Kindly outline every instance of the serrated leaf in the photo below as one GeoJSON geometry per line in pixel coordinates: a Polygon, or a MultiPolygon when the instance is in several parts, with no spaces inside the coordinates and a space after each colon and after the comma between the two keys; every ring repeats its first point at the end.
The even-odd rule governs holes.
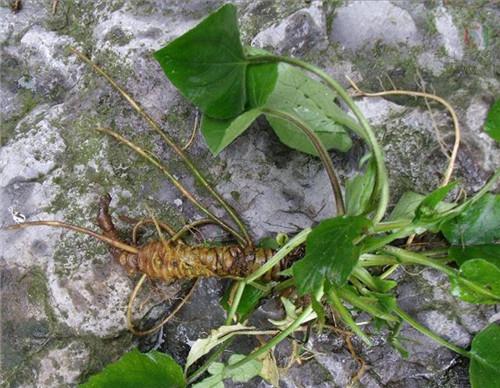
{"type": "Polygon", "coordinates": [[[344,216],[325,220],[315,227],[307,237],[305,257],[293,265],[293,271],[298,292],[302,295],[313,292],[320,288],[325,279],[338,286],[345,284],[353,269],[359,260],[360,248],[353,243],[355,239],[361,235],[362,231],[370,225],[370,220],[360,216],[344,216]]]}
{"type": "Polygon", "coordinates": [[[189,367],[200,358],[206,354],[212,349],[223,342],[235,335],[247,332],[253,329],[244,325],[236,324],[237,325],[221,326],[216,330],[212,330],[210,334],[207,338],[199,339],[195,342],[191,348],[186,361],[185,370],[188,370],[189,367]]]}
{"type": "Polygon", "coordinates": [[[453,245],[469,245],[488,244],[493,243],[500,239],[500,195],[496,195],[488,193],[481,198],[456,217],[441,224],[441,230],[448,241],[453,245]]]}
{"type": "MultiPolygon", "coordinates": [[[[346,113],[339,108],[335,102],[336,95],[328,88],[319,82],[310,78],[301,70],[286,64],[278,64],[278,79],[273,91],[268,98],[265,107],[290,113],[305,123],[318,135],[326,149],[335,149],[345,152],[351,147],[352,142],[342,125],[337,124],[337,117],[348,117],[346,113]]],[[[290,147],[312,155],[317,155],[317,151],[304,133],[293,125],[284,120],[267,115],[267,119],[282,142],[290,147]]]]}
{"type": "Polygon", "coordinates": [[[246,102],[246,74],[248,62],[245,57],[239,32],[235,5],[228,4],[223,6],[206,18],[195,27],[173,41],[163,48],[154,53],[154,57],[160,64],[170,81],[179,89],[182,94],[202,111],[211,117],[222,119],[230,118],[239,114],[244,110],[246,102]]]}
{"type": "Polygon", "coordinates": [[[499,387],[500,375],[500,325],[496,324],[491,324],[475,336],[472,342],[471,349],[471,360],[469,368],[470,380],[472,388],[495,388],[499,387]]]}
{"type": "Polygon", "coordinates": [[[182,369],[171,357],[163,353],[158,352],[140,353],[137,348],[126,354],[118,361],[107,366],[99,373],[91,377],[88,382],[79,386],[85,388],[111,388],[162,387],[185,387],[186,384],[182,369]]]}
{"type": "Polygon", "coordinates": [[[201,131],[205,139],[210,150],[215,157],[217,155],[230,144],[239,136],[261,115],[261,111],[258,109],[253,109],[245,112],[233,119],[222,120],[211,118],[206,115],[203,115],[201,126],[201,131]]]}
{"type": "Polygon", "coordinates": [[[500,142],[500,99],[494,102],[489,111],[486,120],[484,127],[485,132],[491,137],[498,142],[500,142]]]}
{"type": "Polygon", "coordinates": [[[486,244],[482,245],[475,245],[460,247],[462,246],[453,246],[448,249],[448,256],[458,263],[460,265],[464,263],[465,261],[473,259],[483,259],[490,262],[500,268],[500,244],[486,244]]]}
{"type": "Polygon", "coordinates": [[[355,176],[355,177],[348,179],[345,185],[346,211],[346,215],[355,216],[365,214],[370,210],[370,200],[375,185],[376,175],[376,165],[371,158],[364,174],[355,176]]]}
{"type": "Polygon", "coordinates": [[[473,259],[465,262],[461,265],[458,276],[450,276],[451,289],[451,293],[462,300],[470,303],[483,304],[495,304],[500,302],[500,268],[494,264],[482,259],[473,259]],[[466,283],[462,280],[464,279],[486,290],[494,297],[487,296],[471,287],[469,283],[466,283]]]}

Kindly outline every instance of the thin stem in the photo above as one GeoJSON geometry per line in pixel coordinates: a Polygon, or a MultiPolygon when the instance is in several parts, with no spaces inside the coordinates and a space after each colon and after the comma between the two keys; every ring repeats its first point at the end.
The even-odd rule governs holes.
{"type": "Polygon", "coordinates": [[[147,160],[161,171],[182,194],[212,220],[224,229],[234,235],[242,243],[246,241],[244,237],[216,216],[201,204],[201,202],[191,194],[173,174],[168,170],[166,166],[159,161],[155,157],[145,150],[141,148],[114,131],[108,128],[97,128],[98,131],[105,133],[113,137],[120,142],[124,144],[147,160]]]}
{"type": "Polygon", "coordinates": [[[334,195],[334,204],[336,207],[337,215],[345,215],[345,207],[342,195],[340,184],[338,179],[331,159],[326,149],[317,135],[304,123],[296,117],[286,112],[267,108],[261,110],[266,114],[289,122],[302,131],[309,139],[315,148],[322,162],[330,181],[334,195]]]}
{"type": "Polygon", "coordinates": [[[33,221],[31,222],[25,222],[18,224],[6,227],[0,229],[11,230],[20,229],[32,226],[45,226],[68,229],[77,232],[83,233],[89,235],[106,243],[116,248],[133,254],[136,254],[140,251],[136,248],[119,241],[110,238],[97,233],[91,230],[62,222],[56,221],[33,221]]]}
{"type": "Polygon", "coordinates": [[[330,287],[326,294],[329,301],[332,306],[338,313],[345,324],[369,346],[373,345],[371,341],[367,336],[359,327],[352,317],[349,311],[345,307],[341,301],[333,287],[330,287]]]}
{"type": "Polygon", "coordinates": [[[359,266],[360,264],[362,267],[381,266],[392,265],[400,263],[392,256],[384,255],[364,254],[360,256],[359,266]]]}
{"type": "Polygon", "coordinates": [[[348,76],[347,78],[352,86],[360,95],[373,97],[372,96],[401,95],[405,95],[417,97],[424,97],[424,99],[430,98],[442,104],[447,109],[451,116],[453,121],[455,135],[455,139],[453,148],[446,171],[443,178],[442,186],[446,186],[450,181],[453,171],[459,148],[461,136],[460,126],[456,112],[450,104],[444,99],[438,96],[424,92],[409,91],[403,90],[393,90],[373,93],[363,92],[348,76]]]}
{"type": "Polygon", "coordinates": [[[365,311],[370,314],[376,317],[389,321],[398,321],[398,319],[392,315],[384,312],[362,299],[358,295],[346,288],[341,288],[337,290],[338,297],[345,300],[348,303],[361,310],[365,311]]]}
{"type": "Polygon", "coordinates": [[[311,231],[311,228],[306,228],[299,233],[290,240],[269,260],[261,267],[249,276],[244,280],[247,284],[252,282],[256,280],[265,274],[270,270],[291,252],[291,251],[305,242],[307,237],[311,231]]]}
{"type": "MultiPolygon", "coordinates": [[[[245,357],[245,358],[234,364],[226,366],[226,369],[234,369],[239,367],[250,361],[255,359],[264,354],[275,346],[295,331],[309,316],[314,311],[311,304],[304,308],[302,313],[284,330],[279,334],[274,337],[268,342],[256,350],[245,357]]],[[[315,296],[317,300],[320,300],[323,295],[323,289],[317,292],[315,296]]]]}
{"type": "Polygon", "coordinates": [[[186,165],[193,175],[219,203],[228,213],[237,225],[244,237],[244,241],[251,246],[252,241],[244,224],[235,211],[222,197],[217,191],[213,189],[206,179],[182,149],[175,142],[170,136],[161,129],[159,124],[121,87],[102,69],[83,54],[74,48],[70,48],[71,51],[87,64],[93,68],[93,70],[106,79],[114,89],[118,91],[123,96],[136,112],[142,116],[155,132],[159,134],[168,146],[170,146],[186,165]]]}
{"type": "Polygon", "coordinates": [[[237,287],[236,292],[231,305],[231,308],[228,314],[225,324],[228,325],[232,324],[233,319],[235,316],[238,307],[242,297],[244,290],[246,286],[246,282],[244,281],[240,281],[237,283],[237,287]]]}
{"type": "MultiPolygon", "coordinates": [[[[374,218],[374,223],[381,221],[385,214],[389,201],[389,185],[387,173],[383,158],[383,154],[371,127],[359,108],[354,102],[345,89],[336,81],[330,77],[327,73],[313,65],[297,59],[280,56],[268,55],[264,56],[256,56],[247,59],[253,63],[283,62],[300,67],[320,77],[329,87],[337,92],[358,120],[361,126],[363,132],[357,133],[370,144],[377,167],[377,174],[378,178],[375,187],[374,191],[379,197],[379,201],[374,218]]],[[[355,130],[358,128],[350,128],[355,130]]]]}
{"type": "Polygon", "coordinates": [[[471,354],[466,350],[451,343],[439,336],[431,330],[422,325],[398,307],[393,308],[394,313],[395,313],[410,325],[417,330],[431,338],[438,343],[459,354],[467,358],[471,358],[471,354]]]}
{"type": "Polygon", "coordinates": [[[457,278],[459,282],[463,284],[475,292],[479,294],[494,300],[500,301],[500,297],[492,293],[488,290],[461,276],[458,271],[438,261],[430,259],[423,255],[413,252],[391,246],[387,246],[382,250],[386,253],[391,254],[398,258],[401,263],[422,265],[436,269],[446,274],[452,278],[457,278]]]}
{"type": "Polygon", "coordinates": [[[194,372],[187,378],[187,384],[191,384],[199,378],[209,367],[213,362],[217,360],[224,351],[232,344],[236,337],[231,337],[221,344],[208,358],[205,363],[194,372]]]}

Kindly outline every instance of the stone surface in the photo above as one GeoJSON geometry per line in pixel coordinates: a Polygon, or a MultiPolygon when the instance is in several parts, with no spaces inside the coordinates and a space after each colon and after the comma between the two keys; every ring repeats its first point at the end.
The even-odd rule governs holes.
{"type": "MultiPolygon", "coordinates": [[[[22,11],[12,13],[7,0],[0,3],[1,82],[0,187],[0,227],[22,220],[59,219],[94,230],[98,197],[105,191],[113,194],[112,211],[135,218],[149,217],[149,211],[178,227],[201,216],[159,173],[126,148],[93,130],[97,127],[111,127],[159,155],[191,191],[199,188],[193,178],[120,96],[67,49],[75,46],[104,68],[182,145],[189,140],[197,113],[172,87],[150,54],[190,28],[224,2],[218,0],[152,1],[61,1],[53,15],[50,2],[23,2],[22,11]]],[[[244,41],[277,53],[304,58],[320,66],[348,87],[345,74],[368,91],[396,88],[434,91],[456,107],[464,139],[455,170],[469,192],[477,190],[500,164],[500,153],[497,144],[481,131],[484,118],[498,88],[498,36],[491,33],[498,24],[499,10],[478,0],[461,4],[428,2],[374,1],[237,1],[244,41]]],[[[134,346],[165,351],[183,363],[192,343],[224,322],[224,312],[218,303],[229,282],[212,279],[201,281],[189,303],[160,332],[137,341],[126,331],[125,310],[134,281],[111,259],[106,248],[89,237],[46,227],[0,232],[2,385],[11,386],[75,386],[134,346]]],[[[320,161],[284,147],[263,120],[258,122],[219,156],[213,159],[199,134],[188,150],[194,160],[244,219],[255,239],[284,232],[290,235],[333,214],[330,189],[320,161]]],[[[365,98],[358,99],[358,104],[373,125],[384,148],[392,181],[391,204],[407,189],[424,193],[440,185],[454,131],[446,110],[434,103],[430,113],[424,101],[408,98],[365,98]],[[445,145],[438,145],[437,132],[445,145]]],[[[467,362],[406,326],[401,331],[411,355],[406,361],[387,343],[386,333],[374,333],[375,347],[367,348],[353,337],[354,348],[368,365],[360,386],[375,387],[467,386],[467,362]]],[[[447,278],[434,271],[411,268],[394,274],[401,281],[397,293],[402,309],[458,345],[467,346],[474,334],[498,318],[493,309],[459,302],[449,295],[447,278]]],[[[360,365],[350,354],[341,332],[313,333],[305,345],[311,357],[282,374],[282,387],[331,387],[348,385],[360,365]]],[[[150,283],[141,291],[134,316],[148,326],[171,311],[178,291],[190,285],[150,283]]],[[[357,138],[349,154],[331,154],[341,179],[354,175],[366,150],[357,138]]],[[[268,318],[279,319],[284,311],[278,299],[268,299],[252,318],[252,323],[269,328],[268,318]]],[[[292,348],[287,341],[276,350],[279,365],[285,367],[292,348]]],[[[228,238],[216,228],[207,228],[204,238],[224,241],[228,238]]],[[[232,351],[252,351],[257,341],[237,341],[232,351]]],[[[218,214],[224,214],[200,189],[199,196],[218,214]]],[[[129,235],[132,226],[120,221],[124,236],[129,235]]],[[[256,378],[246,386],[270,386],[256,378]]],[[[366,322],[367,316],[358,315],[358,322],[366,322]]],[[[156,236],[152,228],[143,237],[156,236]]]]}
{"type": "Polygon", "coordinates": [[[356,50],[366,46],[371,48],[380,41],[384,43],[393,45],[402,44],[415,45],[419,43],[419,33],[414,21],[408,12],[388,1],[383,0],[381,1],[352,1],[341,7],[336,10],[331,33],[331,40],[340,44],[347,49],[356,50]]]}

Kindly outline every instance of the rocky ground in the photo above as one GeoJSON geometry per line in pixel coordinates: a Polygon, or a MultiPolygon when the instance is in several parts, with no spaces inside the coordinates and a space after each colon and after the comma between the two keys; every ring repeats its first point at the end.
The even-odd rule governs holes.
{"type": "MultiPolygon", "coordinates": [[[[19,220],[58,219],[93,229],[98,197],[104,192],[112,193],[114,213],[140,218],[148,215],[148,210],[177,226],[200,216],[157,171],[117,143],[93,130],[99,126],[109,126],[159,154],[186,184],[204,196],[188,173],[123,99],[67,49],[77,47],[112,74],[178,142],[184,144],[190,136],[197,113],[174,89],[150,54],[196,24],[202,17],[224,3],[217,0],[21,1],[22,9],[13,13],[9,1],[0,1],[0,47],[1,51],[0,226],[19,220]]],[[[396,88],[432,91],[448,100],[457,110],[464,135],[455,172],[469,191],[477,190],[500,163],[499,148],[481,131],[485,115],[499,89],[499,40],[500,10],[495,1],[306,1],[238,0],[237,4],[245,42],[283,54],[300,57],[321,66],[347,86],[346,74],[368,91],[396,88]]],[[[2,385],[14,387],[75,386],[138,343],[144,349],[159,348],[182,360],[190,343],[223,322],[224,316],[218,302],[225,283],[212,279],[202,281],[190,303],[157,335],[137,342],[125,328],[125,308],[134,282],[110,258],[105,247],[88,237],[55,229],[35,228],[14,232],[0,231],[2,385]]],[[[326,175],[317,159],[292,151],[280,144],[265,122],[260,122],[215,159],[211,157],[200,135],[188,151],[216,188],[238,209],[256,239],[280,232],[292,233],[332,214],[326,175]]],[[[430,112],[423,100],[400,98],[363,98],[358,101],[383,143],[392,180],[393,203],[406,190],[426,192],[439,185],[447,161],[437,140],[436,128],[447,147],[454,141],[451,121],[442,107],[433,105],[430,112]]],[[[404,360],[379,337],[375,347],[367,349],[355,341],[357,352],[369,365],[360,386],[377,387],[467,386],[467,362],[406,327],[410,357],[404,360]]],[[[447,280],[435,271],[417,269],[395,274],[402,280],[397,292],[403,309],[455,344],[467,347],[473,334],[495,318],[495,308],[480,308],[456,301],[446,293],[447,280]]],[[[331,387],[348,385],[358,367],[340,337],[327,333],[313,336],[307,346],[314,351],[312,360],[293,367],[282,376],[282,387],[331,387]]],[[[332,154],[342,179],[354,174],[364,147],[357,142],[350,154],[332,154]]],[[[260,309],[255,319],[280,316],[280,307],[271,300],[260,309]]],[[[157,286],[144,294],[173,295],[175,286],[159,291],[157,286]]],[[[250,386],[267,386],[256,379],[250,386]]],[[[209,232],[210,238],[222,238],[215,232],[209,232]]]]}

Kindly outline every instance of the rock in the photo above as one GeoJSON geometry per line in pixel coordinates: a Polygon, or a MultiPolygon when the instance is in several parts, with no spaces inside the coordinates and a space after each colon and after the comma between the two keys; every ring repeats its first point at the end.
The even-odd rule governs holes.
{"type": "Polygon", "coordinates": [[[278,23],[262,31],[256,35],[252,41],[253,46],[270,49],[281,54],[295,55],[299,56],[312,51],[318,51],[326,48],[328,41],[326,33],[326,21],[322,1],[314,0],[309,7],[299,10],[278,23]]]}
{"type": "MultiPolygon", "coordinates": [[[[77,46],[113,76],[172,137],[184,145],[191,134],[196,113],[168,81],[150,54],[193,26],[209,12],[223,4],[220,0],[117,2],[101,1],[91,2],[60,2],[57,14],[53,16],[49,2],[23,2],[23,10],[14,15],[6,6],[0,7],[0,47],[2,58],[2,77],[0,85],[2,132],[0,155],[0,227],[22,220],[59,219],[94,230],[98,198],[103,191],[111,192],[113,216],[147,217],[151,208],[156,216],[178,227],[201,216],[157,170],[118,143],[94,131],[95,127],[110,127],[155,153],[211,209],[224,216],[170,151],[123,99],[102,79],[68,52],[67,46],[77,46]]],[[[470,36],[484,56],[473,57],[461,46],[459,25],[466,25],[466,17],[460,9],[429,4],[415,6],[390,1],[324,2],[241,0],[238,4],[243,40],[279,53],[309,58],[347,86],[344,74],[372,90],[389,86],[387,77],[399,87],[415,84],[417,63],[430,90],[434,86],[457,107],[463,127],[463,144],[456,170],[471,191],[477,189],[499,163],[497,146],[480,131],[491,100],[491,90],[498,90],[493,56],[486,55],[496,43],[494,35],[488,44],[470,36]],[[423,21],[435,18],[437,40],[422,31],[423,21]]],[[[106,246],[90,238],[54,228],[27,228],[16,232],[0,230],[0,253],[2,304],[2,382],[17,386],[77,385],[136,344],[126,330],[125,310],[134,281],[111,259],[106,246]]],[[[292,234],[334,214],[331,189],[319,160],[284,147],[263,119],[214,159],[199,135],[188,152],[218,190],[242,216],[255,240],[282,232],[292,234]]],[[[446,160],[436,141],[432,119],[422,101],[364,97],[357,102],[375,129],[385,151],[392,182],[392,204],[404,190],[426,193],[439,185],[446,160]]],[[[464,386],[468,367],[460,358],[406,326],[402,333],[411,358],[405,361],[388,343],[384,332],[374,335],[375,347],[367,348],[353,337],[354,348],[369,366],[360,383],[368,387],[464,386]]],[[[400,307],[448,338],[466,347],[474,334],[495,318],[493,309],[458,302],[448,292],[447,278],[435,272],[411,268],[396,274],[400,282],[397,290],[400,307]]],[[[193,342],[225,322],[225,313],[218,303],[228,284],[224,280],[202,280],[189,303],[159,332],[139,341],[140,350],[158,349],[172,354],[182,364],[193,342]]],[[[282,386],[345,387],[359,367],[340,336],[327,331],[313,334],[307,344],[316,358],[293,367],[282,376],[282,386]]],[[[161,286],[154,282],[141,290],[133,316],[147,326],[163,318],[175,302],[180,284],[161,286]]],[[[349,154],[330,153],[341,181],[359,171],[359,160],[367,150],[356,138],[349,154]]],[[[251,322],[266,327],[284,314],[279,299],[269,299],[260,307],[251,322]]],[[[447,145],[453,135],[446,111],[433,105],[434,117],[447,145]]],[[[288,362],[292,345],[285,341],[275,351],[281,367],[288,362]]],[[[249,352],[259,344],[253,339],[236,341],[232,352],[249,352]]],[[[498,13],[491,8],[477,10],[477,19],[488,26],[498,13]]],[[[207,241],[228,239],[225,234],[215,227],[203,232],[207,241]]],[[[118,221],[123,237],[128,239],[132,225],[118,221]]],[[[153,229],[144,230],[143,240],[157,237],[153,229]]],[[[269,386],[257,378],[245,386],[269,386]]],[[[357,315],[359,321],[369,320],[366,315],[357,315]]]]}
{"type": "Polygon", "coordinates": [[[442,43],[449,57],[460,61],[464,56],[462,41],[462,36],[455,24],[451,15],[444,7],[438,7],[435,12],[435,22],[436,28],[441,37],[442,43]]]}
{"type": "Polygon", "coordinates": [[[394,5],[389,1],[360,1],[350,2],[346,5],[337,9],[335,13],[332,30],[330,36],[331,41],[339,43],[343,47],[350,50],[357,50],[364,47],[371,48],[379,41],[386,44],[391,45],[406,44],[410,46],[416,45],[420,43],[420,35],[413,20],[408,12],[394,5]]]}

